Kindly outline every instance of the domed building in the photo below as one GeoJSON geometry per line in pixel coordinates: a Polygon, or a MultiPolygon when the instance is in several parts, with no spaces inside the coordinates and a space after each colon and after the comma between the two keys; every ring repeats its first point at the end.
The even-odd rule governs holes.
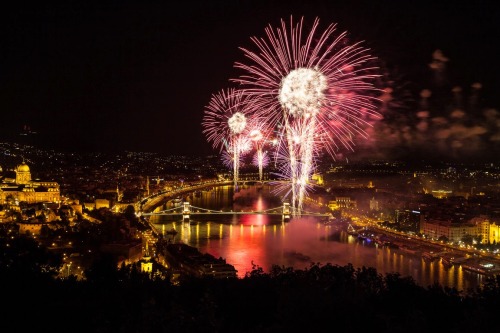
{"type": "Polygon", "coordinates": [[[60,190],[58,182],[48,181],[32,180],[29,166],[24,161],[14,169],[16,170],[2,172],[0,168],[0,204],[17,204],[20,202],[25,202],[29,204],[43,202],[49,202],[58,203],[60,200],[60,190]]]}

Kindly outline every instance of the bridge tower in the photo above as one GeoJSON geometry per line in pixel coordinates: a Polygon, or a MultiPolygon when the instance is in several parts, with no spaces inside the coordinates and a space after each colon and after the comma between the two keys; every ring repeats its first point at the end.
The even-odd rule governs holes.
{"type": "Polygon", "coordinates": [[[285,221],[288,221],[290,218],[290,204],[288,202],[284,202],[283,205],[282,219],[285,221]]]}
{"type": "Polygon", "coordinates": [[[190,218],[190,203],[188,202],[183,202],[183,206],[182,210],[183,220],[189,220],[190,218]]]}

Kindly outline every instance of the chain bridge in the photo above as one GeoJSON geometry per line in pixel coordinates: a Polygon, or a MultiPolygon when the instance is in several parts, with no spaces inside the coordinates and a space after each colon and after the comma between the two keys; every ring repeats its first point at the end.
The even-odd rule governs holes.
{"type": "Polygon", "coordinates": [[[289,203],[284,203],[283,206],[263,210],[241,211],[230,211],[214,210],[193,206],[188,202],[183,202],[181,206],[155,212],[142,213],[143,216],[177,216],[182,217],[183,220],[189,220],[191,216],[210,215],[214,216],[217,215],[255,215],[259,214],[268,215],[277,215],[282,216],[282,220],[287,221],[293,216],[310,216],[322,218],[327,218],[331,217],[331,214],[309,212],[303,211],[294,214],[291,209],[289,203]]]}

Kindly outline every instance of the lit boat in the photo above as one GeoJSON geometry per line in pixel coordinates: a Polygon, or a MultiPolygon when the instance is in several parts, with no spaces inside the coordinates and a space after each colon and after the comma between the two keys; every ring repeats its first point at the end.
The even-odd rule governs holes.
{"type": "Polygon", "coordinates": [[[440,258],[440,254],[432,251],[425,251],[423,252],[422,253],[422,257],[426,260],[432,261],[436,260],[440,258]]]}
{"type": "Polygon", "coordinates": [[[492,274],[498,274],[500,271],[500,267],[499,265],[492,262],[485,260],[469,259],[461,264],[462,268],[462,269],[473,272],[485,275],[492,274]]]}
{"type": "Polygon", "coordinates": [[[450,257],[443,256],[442,258],[441,256],[441,261],[442,265],[446,268],[450,268],[454,265],[453,264],[450,257]]]}

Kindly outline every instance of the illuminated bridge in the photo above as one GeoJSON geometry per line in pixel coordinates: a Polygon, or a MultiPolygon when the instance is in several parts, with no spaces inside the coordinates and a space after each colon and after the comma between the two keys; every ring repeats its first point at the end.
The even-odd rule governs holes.
{"type": "MultiPolygon", "coordinates": [[[[283,220],[289,220],[291,216],[293,216],[289,203],[284,203],[283,206],[257,211],[224,211],[214,210],[192,206],[189,202],[182,202],[184,203],[180,206],[156,212],[146,213],[142,213],[143,216],[182,216],[183,220],[189,220],[191,216],[210,215],[259,215],[257,214],[266,215],[281,215],[283,220]]],[[[330,214],[301,211],[300,214],[295,214],[295,216],[312,216],[322,218],[328,218],[332,215],[330,214]]]]}

